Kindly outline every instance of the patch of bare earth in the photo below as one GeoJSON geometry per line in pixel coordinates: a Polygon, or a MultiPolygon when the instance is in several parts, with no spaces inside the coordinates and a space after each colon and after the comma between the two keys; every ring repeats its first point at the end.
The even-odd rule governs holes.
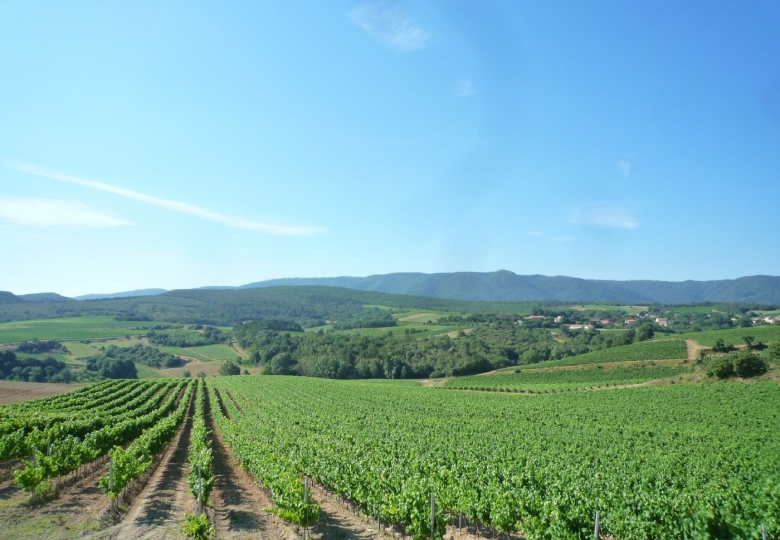
{"type": "Polygon", "coordinates": [[[705,348],[696,341],[691,339],[685,340],[687,351],[687,356],[688,360],[697,360],[699,353],[699,351],[705,348]]]}
{"type": "Polygon", "coordinates": [[[26,539],[45,538],[55,540],[74,538],[89,532],[98,530],[106,525],[103,517],[109,505],[108,497],[99,488],[98,481],[105,473],[105,460],[99,460],[89,467],[83,476],[68,475],[59,489],[59,496],[31,503],[30,495],[15,486],[10,478],[0,483],[0,538],[26,539]]]}
{"type": "Polygon", "coordinates": [[[185,512],[194,514],[196,510],[196,502],[189,492],[187,481],[188,450],[192,425],[192,402],[183,426],[169,446],[151,477],[130,506],[120,523],[106,530],[97,533],[90,537],[96,539],[126,540],[139,539],[150,540],[179,539],[183,537],[180,529],[185,520],[185,512]]]}
{"type": "Polygon", "coordinates": [[[47,383],[35,383],[15,381],[0,381],[0,404],[6,404],[17,403],[33,399],[43,398],[76,390],[84,386],[83,384],[47,383]]]}

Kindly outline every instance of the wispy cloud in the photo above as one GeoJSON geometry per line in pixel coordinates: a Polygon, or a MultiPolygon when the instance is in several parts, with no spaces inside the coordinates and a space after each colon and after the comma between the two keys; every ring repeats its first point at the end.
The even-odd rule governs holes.
{"type": "Polygon", "coordinates": [[[17,164],[10,167],[16,170],[42,177],[61,181],[115,194],[120,196],[178,212],[202,218],[235,228],[265,233],[287,235],[303,235],[319,232],[323,229],[307,227],[279,225],[259,222],[239,217],[229,216],[215,213],[203,208],[180,201],[159,198],[105,183],[49,171],[36,166],[24,164],[17,164]]]}
{"type": "Polygon", "coordinates": [[[82,202],[74,200],[45,199],[33,198],[12,198],[0,197],[0,218],[15,225],[38,227],[64,226],[102,228],[132,224],[118,217],[112,211],[92,208],[82,202]]]}
{"type": "Polygon", "coordinates": [[[468,79],[461,79],[457,81],[454,91],[456,97],[467,97],[472,96],[475,92],[472,82],[468,79]]]}
{"type": "Polygon", "coordinates": [[[431,41],[431,33],[424,29],[399,9],[375,3],[363,4],[353,9],[349,14],[350,19],[360,28],[373,38],[395,50],[403,52],[408,52],[427,47],[431,41]]]}
{"type": "Polygon", "coordinates": [[[571,241],[575,239],[575,237],[569,236],[560,236],[558,237],[551,237],[550,240],[556,242],[566,242],[571,241]]]}
{"type": "Polygon", "coordinates": [[[619,202],[603,201],[604,202],[584,203],[577,206],[574,211],[570,222],[577,225],[630,229],[634,229],[638,227],[637,219],[626,210],[625,205],[619,202]]]}
{"type": "Polygon", "coordinates": [[[524,234],[527,236],[542,236],[543,234],[543,232],[539,231],[529,231],[524,234]]]}
{"type": "Polygon", "coordinates": [[[623,177],[627,179],[630,175],[631,167],[631,162],[627,161],[619,161],[617,167],[619,172],[623,177]]]}

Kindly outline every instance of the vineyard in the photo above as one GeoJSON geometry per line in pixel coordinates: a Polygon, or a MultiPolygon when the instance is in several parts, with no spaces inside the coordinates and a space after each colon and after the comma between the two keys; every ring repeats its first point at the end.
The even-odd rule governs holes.
{"type": "Polygon", "coordinates": [[[764,522],[774,536],[780,532],[780,485],[776,472],[780,462],[779,426],[780,389],[775,384],[647,387],[628,390],[521,398],[493,394],[437,392],[431,389],[389,385],[381,390],[359,383],[282,378],[218,378],[210,389],[220,406],[216,422],[241,462],[272,493],[278,513],[298,522],[306,508],[300,476],[305,474],[384,521],[417,538],[430,537],[429,494],[434,493],[441,512],[435,518],[436,535],[443,532],[447,521],[460,516],[505,532],[523,531],[527,538],[576,539],[592,537],[594,512],[600,509],[603,534],[620,539],[645,539],[755,537],[764,522]]]}
{"type": "Polygon", "coordinates": [[[514,373],[503,373],[454,378],[446,381],[444,388],[490,391],[525,392],[544,392],[552,390],[572,390],[633,384],[674,377],[690,372],[690,368],[685,366],[662,366],[646,364],[622,366],[605,368],[601,365],[582,369],[524,369],[516,368],[514,373]]]}
{"type": "MultiPolygon", "coordinates": [[[[772,539],[780,536],[780,417],[780,387],[773,382],[651,386],[597,392],[538,392],[532,396],[458,390],[566,389],[610,385],[677,375],[689,369],[683,365],[603,368],[536,370],[453,379],[444,387],[427,387],[408,381],[339,381],[294,377],[238,377],[102,382],[59,396],[1,407],[0,451],[19,501],[19,521],[33,508],[45,509],[70,496],[71,484],[97,488],[102,521],[89,525],[113,538],[135,538],[168,521],[174,525],[167,537],[203,538],[236,530],[236,519],[275,520],[262,538],[299,538],[305,531],[324,540],[336,526],[366,531],[354,511],[376,526],[373,534],[420,539],[455,534],[460,527],[506,538],[549,539],[592,539],[595,512],[599,510],[601,537],[623,540],[694,538],[760,538],[762,524],[772,539]],[[241,493],[253,492],[251,503],[236,496],[236,486],[249,473],[241,493]]],[[[16,534],[12,537],[33,538],[42,534],[16,534]]]]}
{"type": "Polygon", "coordinates": [[[633,361],[647,361],[677,359],[685,359],[687,354],[686,343],[681,339],[669,339],[660,341],[650,341],[609,348],[566,358],[544,362],[529,368],[538,367],[545,368],[549,367],[633,361]]]}

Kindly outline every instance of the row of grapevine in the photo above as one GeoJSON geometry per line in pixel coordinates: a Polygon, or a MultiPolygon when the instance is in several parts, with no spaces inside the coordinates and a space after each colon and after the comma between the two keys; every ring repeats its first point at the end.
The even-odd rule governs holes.
{"type": "Polygon", "coordinates": [[[150,424],[126,449],[116,445],[110,452],[111,459],[109,463],[107,476],[101,478],[99,483],[102,490],[113,500],[123,491],[131,481],[141,476],[152,464],[156,455],[167,445],[184,419],[191,404],[191,399],[195,381],[190,381],[174,412],[150,424]]]}
{"type": "Polygon", "coordinates": [[[187,479],[190,492],[199,504],[195,515],[185,513],[185,522],[181,529],[183,534],[189,538],[211,538],[217,533],[204,510],[204,505],[208,504],[212,488],[214,484],[214,473],[212,467],[212,451],[209,441],[209,433],[206,427],[205,413],[206,393],[204,379],[199,379],[195,405],[195,413],[193,418],[188,451],[188,465],[189,471],[187,479]]]}
{"type": "Polygon", "coordinates": [[[220,434],[233,451],[241,466],[250,472],[261,487],[269,493],[274,506],[274,512],[287,521],[300,526],[307,527],[317,522],[319,518],[320,506],[309,497],[299,468],[289,460],[287,455],[277,452],[272,443],[259,442],[245,423],[231,420],[242,416],[232,399],[224,399],[212,385],[208,385],[211,404],[211,412],[220,434]],[[223,412],[223,407],[227,410],[227,416],[223,412]]]}
{"type": "Polygon", "coordinates": [[[66,393],[4,406],[2,408],[5,416],[13,415],[14,413],[32,410],[37,411],[53,411],[57,412],[70,409],[84,409],[106,396],[120,392],[125,388],[139,382],[128,379],[108,379],[103,381],[85,386],[79,389],[66,393]]]}
{"type": "MultiPolygon", "coordinates": [[[[137,384],[124,395],[115,396],[113,403],[97,406],[91,410],[89,415],[85,415],[80,412],[61,417],[56,421],[49,419],[45,424],[40,422],[38,418],[30,418],[15,431],[0,438],[0,462],[28,455],[34,446],[41,448],[67,437],[82,438],[88,434],[128,418],[142,415],[150,412],[177,383],[173,382],[137,384]]],[[[18,421],[23,422],[21,416],[18,421]]]]}
{"type": "Polygon", "coordinates": [[[435,525],[440,535],[446,516],[462,516],[504,532],[521,531],[528,539],[592,539],[594,511],[601,510],[601,534],[622,540],[675,539],[759,538],[762,522],[772,538],[780,535],[780,387],[774,383],[661,386],[591,393],[574,393],[524,397],[483,393],[437,392],[431,388],[280,377],[217,378],[210,386],[213,396],[232,396],[221,401],[228,415],[212,406],[219,429],[243,465],[273,493],[276,505],[302,500],[296,491],[303,473],[362,507],[366,513],[402,527],[416,538],[430,537],[429,496],[434,493],[440,513],[435,525]]]}
{"type": "Polygon", "coordinates": [[[687,359],[687,348],[684,340],[676,338],[642,342],[599,350],[583,354],[526,366],[527,369],[602,363],[634,361],[649,361],[679,359],[687,359]]]}
{"type": "Polygon", "coordinates": [[[643,364],[637,365],[602,368],[602,366],[572,369],[567,368],[550,370],[526,370],[518,368],[519,373],[502,373],[453,378],[446,381],[444,388],[480,390],[496,390],[507,391],[528,390],[535,391],[576,389],[595,386],[630,384],[678,376],[691,371],[690,367],[678,365],[672,366],[664,366],[643,364]]]}
{"type": "MultiPolygon", "coordinates": [[[[117,445],[121,445],[133,440],[150,427],[154,426],[173,410],[184,383],[175,382],[170,392],[159,391],[157,399],[153,399],[131,411],[127,411],[123,417],[116,417],[115,421],[86,434],[83,439],[69,434],[52,441],[44,447],[35,445],[31,452],[31,458],[23,461],[23,468],[14,472],[15,484],[34,495],[38,492],[49,490],[49,480],[66,474],[104,455],[117,445]]],[[[165,384],[164,389],[171,386],[165,384]]]]}
{"type": "Polygon", "coordinates": [[[69,418],[75,413],[90,409],[94,406],[101,406],[106,402],[110,403],[115,402],[117,397],[124,395],[128,387],[136,388],[144,383],[140,381],[114,381],[119,384],[106,385],[102,383],[94,386],[101,387],[89,392],[82,392],[93,387],[90,387],[58,396],[56,402],[48,402],[49,398],[41,400],[32,400],[19,405],[12,405],[0,407],[2,418],[0,422],[0,437],[13,432],[21,428],[28,430],[35,428],[44,429],[53,424],[69,418]]]}
{"type": "Polygon", "coordinates": [[[199,503],[199,507],[202,511],[202,505],[208,503],[214,482],[214,475],[212,467],[212,450],[208,439],[209,433],[206,427],[205,416],[205,407],[206,395],[204,379],[199,379],[192,429],[188,457],[189,470],[188,483],[191,494],[199,503]]]}

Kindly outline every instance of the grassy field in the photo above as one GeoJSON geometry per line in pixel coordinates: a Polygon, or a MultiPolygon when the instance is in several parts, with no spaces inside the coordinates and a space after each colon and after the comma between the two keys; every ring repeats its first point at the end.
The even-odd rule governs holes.
{"type": "Polygon", "coordinates": [[[692,339],[705,346],[714,346],[718,339],[722,339],[726,345],[744,344],[743,336],[753,336],[757,342],[771,343],[780,340],[780,325],[776,324],[774,325],[761,326],[746,328],[739,328],[723,330],[716,330],[683,334],[676,334],[672,336],[676,339],[692,339]]]}
{"type": "Polygon", "coordinates": [[[211,359],[220,361],[229,360],[236,360],[239,356],[235,350],[224,344],[216,344],[214,345],[210,345],[194,347],[189,347],[185,350],[191,351],[211,359]]]}
{"type": "Polygon", "coordinates": [[[395,308],[390,307],[388,306],[369,304],[365,304],[364,303],[363,308],[368,309],[376,309],[384,311],[395,311],[395,308]]]}
{"type": "Polygon", "coordinates": [[[89,343],[81,343],[73,341],[74,342],[68,342],[66,346],[72,357],[77,358],[85,358],[96,355],[98,351],[96,347],[89,343]]]}
{"type": "Polygon", "coordinates": [[[143,324],[136,321],[117,321],[112,317],[75,317],[69,318],[34,320],[5,323],[0,324],[0,343],[14,343],[35,338],[53,340],[76,340],[98,338],[108,338],[146,334],[148,330],[139,328],[143,324]]]}
{"type": "Polygon", "coordinates": [[[636,306],[620,305],[598,304],[581,304],[579,305],[571,305],[571,309],[579,311],[593,310],[610,311],[622,311],[628,314],[635,314],[644,311],[648,311],[648,306],[636,306]]]}
{"type": "Polygon", "coordinates": [[[210,357],[206,356],[195,351],[194,348],[183,348],[175,347],[159,346],[160,350],[176,355],[194,358],[203,362],[212,362],[214,359],[210,357]]]}
{"type": "Polygon", "coordinates": [[[584,354],[527,366],[523,369],[547,368],[547,367],[619,362],[682,359],[687,358],[687,348],[685,342],[680,339],[661,341],[648,341],[596,351],[584,354]]]}
{"type": "Polygon", "coordinates": [[[392,315],[398,320],[399,325],[410,324],[419,324],[427,322],[436,322],[441,318],[453,315],[451,312],[431,311],[417,310],[411,310],[408,312],[392,315]]]}
{"type": "Polygon", "coordinates": [[[710,306],[684,306],[680,307],[664,307],[662,311],[684,314],[696,313],[701,314],[722,313],[710,306]]]}
{"type": "Polygon", "coordinates": [[[164,374],[164,370],[156,370],[150,367],[140,363],[135,363],[138,373],[138,379],[164,378],[171,375],[164,374]]]}
{"type": "Polygon", "coordinates": [[[36,354],[26,353],[17,353],[17,357],[20,359],[31,358],[42,360],[51,357],[63,362],[68,365],[75,366],[84,366],[86,363],[70,355],[66,355],[53,353],[40,353],[36,354]]]}

